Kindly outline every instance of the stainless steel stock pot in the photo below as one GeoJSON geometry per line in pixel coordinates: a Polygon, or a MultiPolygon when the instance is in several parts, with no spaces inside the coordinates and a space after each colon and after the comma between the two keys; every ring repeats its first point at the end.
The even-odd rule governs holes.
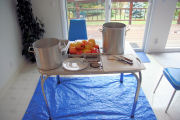
{"type": "Polygon", "coordinates": [[[45,38],[34,42],[33,45],[33,47],[34,51],[31,50],[31,48],[29,48],[29,52],[34,52],[36,60],[37,66],[40,69],[45,70],[49,70],[54,69],[60,66],[62,62],[61,57],[62,59],[61,50],[59,48],[59,43],[60,41],[58,39],[54,38],[45,38]]]}
{"type": "Polygon", "coordinates": [[[102,32],[103,42],[103,52],[109,54],[123,54],[124,52],[125,35],[126,29],[126,25],[122,23],[114,22],[108,22],[103,24],[102,32]]]}

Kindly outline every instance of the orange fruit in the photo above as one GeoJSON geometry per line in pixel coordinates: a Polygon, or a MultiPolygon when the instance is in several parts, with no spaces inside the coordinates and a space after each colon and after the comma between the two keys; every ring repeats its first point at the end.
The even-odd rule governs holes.
{"type": "Polygon", "coordinates": [[[98,49],[99,49],[99,45],[96,44],[94,47],[98,49]]]}
{"type": "Polygon", "coordinates": [[[75,47],[75,43],[70,43],[70,44],[69,48],[74,47],[75,47]]]}
{"type": "Polygon", "coordinates": [[[89,49],[85,49],[84,48],[83,53],[91,53],[91,50],[89,49]]]}
{"type": "Polygon", "coordinates": [[[92,42],[92,43],[96,44],[95,39],[89,39],[88,42],[92,42]]]}
{"type": "Polygon", "coordinates": [[[92,46],[93,48],[95,45],[95,43],[90,41],[88,41],[88,45],[92,46]]]}
{"type": "Polygon", "coordinates": [[[86,46],[85,44],[85,49],[92,49],[93,47],[91,45],[87,44],[86,46]]]}
{"type": "Polygon", "coordinates": [[[72,54],[76,54],[77,52],[76,48],[74,47],[73,47],[69,49],[69,53],[72,54]]]}
{"type": "Polygon", "coordinates": [[[76,43],[76,48],[77,50],[81,50],[85,48],[85,45],[82,43],[78,43],[77,45],[76,43]]]}
{"type": "Polygon", "coordinates": [[[80,55],[84,52],[82,50],[78,50],[76,53],[78,55],[80,55]]]}
{"type": "Polygon", "coordinates": [[[88,42],[86,40],[83,40],[82,42],[85,46],[88,42]]]}

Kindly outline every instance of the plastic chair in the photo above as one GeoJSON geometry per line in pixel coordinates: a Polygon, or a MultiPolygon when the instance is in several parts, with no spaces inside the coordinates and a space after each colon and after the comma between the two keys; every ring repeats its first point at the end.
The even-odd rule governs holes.
{"type": "Polygon", "coordinates": [[[69,33],[68,40],[73,41],[80,39],[87,40],[87,34],[86,25],[86,21],[83,19],[72,19],[70,20],[69,33]]]}
{"type": "Polygon", "coordinates": [[[163,76],[167,77],[166,78],[174,88],[175,89],[172,96],[171,97],[171,98],[165,111],[166,114],[167,112],[167,111],[171,103],[176,92],[176,90],[180,90],[180,68],[164,68],[163,73],[161,76],[159,81],[158,82],[156,87],[155,88],[153,93],[155,93],[157,88],[158,87],[160,82],[161,82],[163,76]]]}

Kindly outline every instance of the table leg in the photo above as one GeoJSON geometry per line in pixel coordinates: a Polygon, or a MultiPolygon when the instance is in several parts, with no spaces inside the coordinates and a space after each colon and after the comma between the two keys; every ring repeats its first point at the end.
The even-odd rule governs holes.
{"type": "Polygon", "coordinates": [[[120,78],[120,83],[123,83],[123,79],[124,73],[121,73],[120,78]]]}
{"type": "Polygon", "coordinates": [[[137,83],[136,93],[135,94],[134,101],[131,114],[131,118],[135,117],[134,116],[135,111],[136,107],[139,94],[140,90],[141,83],[142,79],[141,70],[139,73],[139,77],[133,72],[132,74],[136,77],[137,83]]]}
{"type": "Polygon", "coordinates": [[[56,74],[57,84],[60,84],[60,77],[61,76],[57,75],[56,74]]]}
{"type": "Polygon", "coordinates": [[[49,76],[48,75],[44,78],[43,79],[43,74],[41,74],[41,85],[42,91],[44,98],[47,108],[50,118],[48,119],[51,120],[51,117],[49,108],[46,96],[44,90],[44,85],[45,81],[49,76]]]}

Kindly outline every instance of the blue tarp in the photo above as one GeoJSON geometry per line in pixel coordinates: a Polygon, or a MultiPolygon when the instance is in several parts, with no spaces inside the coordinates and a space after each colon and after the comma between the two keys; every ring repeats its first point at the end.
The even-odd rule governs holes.
{"type": "MultiPolygon", "coordinates": [[[[119,83],[120,77],[119,75],[114,75],[112,76],[99,76],[85,77],[73,78],[75,77],[69,78],[61,77],[61,84],[57,84],[57,80],[56,77],[50,77],[46,80],[45,85],[45,91],[49,105],[50,111],[51,116],[53,120],[85,120],[94,119],[101,120],[99,119],[114,120],[127,120],[131,119],[136,120],[157,120],[141,88],[137,106],[135,112],[135,118],[130,118],[136,87],[137,81],[133,75],[124,75],[124,83],[119,83]]],[[[49,116],[45,102],[43,98],[42,91],[41,92],[40,80],[38,85],[27,109],[24,115],[23,120],[48,120],[49,116]]]]}
{"type": "Polygon", "coordinates": [[[150,61],[146,54],[147,53],[141,52],[136,52],[136,53],[140,60],[144,63],[149,63],[150,61]]]}

